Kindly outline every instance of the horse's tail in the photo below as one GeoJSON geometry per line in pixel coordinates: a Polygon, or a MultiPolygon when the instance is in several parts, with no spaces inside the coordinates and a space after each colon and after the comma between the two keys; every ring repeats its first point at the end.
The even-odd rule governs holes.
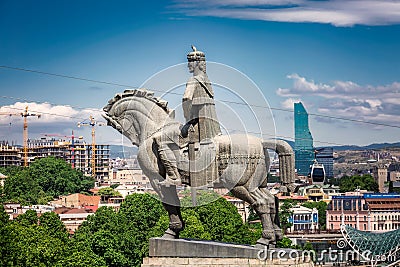
{"type": "MultiPolygon", "coordinates": [[[[286,142],[282,140],[272,140],[270,141],[264,141],[262,142],[264,150],[269,149],[274,151],[278,154],[279,158],[279,168],[281,181],[284,186],[290,185],[294,184],[295,180],[295,172],[294,153],[292,147],[286,142]]],[[[268,154],[265,155],[268,156],[268,154]]]]}

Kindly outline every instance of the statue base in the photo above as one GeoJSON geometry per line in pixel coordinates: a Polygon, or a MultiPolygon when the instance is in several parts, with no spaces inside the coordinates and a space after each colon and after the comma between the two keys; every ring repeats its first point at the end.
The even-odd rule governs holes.
{"type": "Polygon", "coordinates": [[[140,267],[189,267],[193,266],[202,267],[252,267],[277,266],[281,267],[285,266],[308,267],[314,266],[309,254],[302,251],[291,249],[283,249],[277,248],[269,249],[258,247],[218,242],[198,240],[176,239],[172,239],[150,238],[149,257],[143,259],[143,263],[140,267]]]}

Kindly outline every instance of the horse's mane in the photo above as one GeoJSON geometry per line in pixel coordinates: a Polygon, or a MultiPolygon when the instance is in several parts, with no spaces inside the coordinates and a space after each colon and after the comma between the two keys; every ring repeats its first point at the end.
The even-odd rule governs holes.
{"type": "Polygon", "coordinates": [[[134,90],[128,89],[123,92],[124,93],[119,93],[115,95],[115,97],[108,101],[108,104],[102,109],[106,112],[107,112],[111,109],[114,104],[120,100],[130,97],[139,97],[147,99],[156,104],[164,110],[167,114],[171,113],[171,111],[168,107],[168,101],[164,100],[159,97],[154,97],[154,92],[146,90],[147,89],[136,89],[134,90]]]}

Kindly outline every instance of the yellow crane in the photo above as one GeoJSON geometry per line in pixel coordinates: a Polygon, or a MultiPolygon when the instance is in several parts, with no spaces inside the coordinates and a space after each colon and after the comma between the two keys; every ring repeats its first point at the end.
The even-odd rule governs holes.
{"type": "Polygon", "coordinates": [[[89,122],[78,122],[78,127],[85,126],[90,126],[92,127],[91,131],[92,139],[92,147],[91,162],[92,176],[95,180],[96,178],[96,149],[95,130],[95,126],[101,126],[106,125],[102,122],[100,122],[96,121],[92,115],[90,115],[89,120],[89,122]]]}
{"type": "Polygon", "coordinates": [[[23,131],[23,146],[24,162],[24,166],[27,167],[28,165],[28,124],[27,117],[32,116],[34,116],[40,118],[41,116],[41,114],[29,113],[28,110],[28,106],[26,106],[23,112],[18,113],[2,112],[1,111],[0,115],[9,115],[7,116],[19,115],[23,117],[24,118],[23,131]]]}

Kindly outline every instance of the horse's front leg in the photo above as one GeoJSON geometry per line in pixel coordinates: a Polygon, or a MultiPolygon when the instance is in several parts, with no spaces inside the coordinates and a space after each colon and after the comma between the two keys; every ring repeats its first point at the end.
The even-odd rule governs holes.
{"type": "Polygon", "coordinates": [[[161,191],[162,201],[164,207],[168,213],[169,219],[169,227],[166,231],[162,238],[171,239],[175,239],[179,238],[179,234],[184,228],[184,223],[181,214],[180,205],[180,201],[177,195],[176,190],[176,186],[172,185],[168,186],[161,185],[160,187],[161,191]]]}

